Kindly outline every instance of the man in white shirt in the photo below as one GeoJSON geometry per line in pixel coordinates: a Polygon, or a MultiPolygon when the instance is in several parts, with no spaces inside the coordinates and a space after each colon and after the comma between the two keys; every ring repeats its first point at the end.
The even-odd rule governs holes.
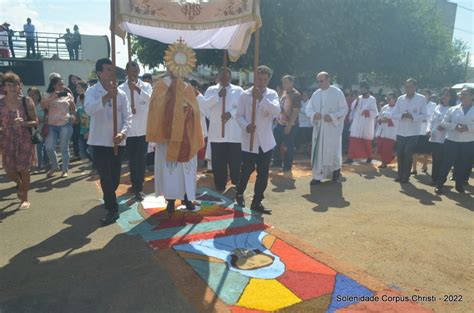
{"type": "Polygon", "coordinates": [[[270,214],[271,210],[264,207],[261,202],[264,198],[264,192],[268,183],[269,170],[273,148],[277,145],[272,130],[273,124],[273,120],[280,112],[279,98],[276,91],[268,88],[268,84],[272,74],[272,70],[266,66],[259,66],[253,87],[244,91],[239,100],[236,114],[236,118],[242,130],[242,167],[240,181],[237,188],[236,202],[241,207],[245,206],[244,196],[243,195],[251,175],[256,169],[257,176],[251,210],[256,212],[270,214]],[[255,124],[252,124],[252,107],[253,97],[256,98],[255,124]],[[252,149],[250,149],[250,142],[251,134],[255,135],[252,149]]]}
{"type": "Polygon", "coordinates": [[[26,40],[27,59],[28,58],[30,58],[30,50],[32,54],[33,59],[34,58],[36,57],[35,42],[35,26],[30,22],[32,22],[30,18],[27,18],[27,22],[23,27],[24,32],[26,40]]]}
{"type": "Polygon", "coordinates": [[[340,171],[342,164],[342,133],[344,125],[344,120],[348,112],[348,107],[343,92],[338,88],[330,85],[330,75],[326,72],[321,72],[317,74],[317,81],[320,88],[314,92],[306,108],[306,113],[310,118],[313,125],[312,154],[312,166],[313,178],[309,185],[316,185],[320,184],[323,178],[332,178],[332,182],[337,182],[340,177],[340,171]]]}
{"type": "Polygon", "coordinates": [[[364,81],[360,83],[360,90],[362,95],[356,98],[351,105],[351,118],[352,116],[350,131],[348,155],[348,158],[345,163],[349,164],[353,163],[353,159],[366,159],[366,163],[370,164],[372,160],[372,142],[375,134],[375,121],[378,114],[377,103],[376,98],[370,95],[370,85],[364,81]]]}
{"type": "Polygon", "coordinates": [[[406,93],[398,98],[396,103],[392,118],[400,122],[397,129],[397,149],[398,175],[395,181],[402,183],[408,183],[411,169],[414,150],[416,146],[422,123],[427,118],[426,107],[426,99],[423,95],[416,93],[417,81],[410,77],[405,83],[405,91],[406,93]]]}
{"type": "Polygon", "coordinates": [[[84,103],[84,108],[87,114],[91,117],[90,122],[90,129],[87,143],[92,147],[94,163],[99,175],[102,189],[105,208],[108,212],[106,216],[102,221],[104,226],[112,223],[119,217],[118,212],[118,205],[115,192],[120,182],[121,166],[124,150],[126,136],[131,126],[131,122],[132,116],[126,95],[123,91],[119,90],[112,80],[114,76],[115,69],[110,60],[106,59],[99,59],[96,63],[95,70],[99,79],[97,83],[86,91],[84,103]],[[117,128],[118,132],[114,138],[113,131],[113,108],[112,104],[114,96],[117,98],[117,128]],[[118,145],[118,155],[114,155],[114,145],[118,145]]]}
{"type": "Polygon", "coordinates": [[[223,192],[226,187],[229,172],[232,184],[237,185],[240,179],[240,169],[242,156],[241,147],[241,129],[235,118],[237,108],[238,100],[243,91],[241,87],[231,84],[231,72],[229,68],[220,70],[218,77],[219,84],[209,87],[205,93],[204,97],[198,97],[198,102],[202,112],[208,112],[209,118],[208,142],[211,146],[211,156],[215,188],[218,192],[223,192]],[[224,122],[225,131],[224,136],[222,136],[222,122],[224,122]],[[222,110],[222,104],[225,97],[225,114],[222,110]]]}
{"type": "Polygon", "coordinates": [[[145,139],[146,135],[146,128],[149,104],[152,91],[151,85],[139,79],[140,68],[136,62],[131,61],[126,64],[127,80],[118,88],[126,94],[133,114],[132,123],[126,141],[126,151],[129,163],[131,185],[130,190],[135,196],[135,200],[142,201],[144,197],[143,190],[143,186],[145,174],[146,162],[146,157],[148,150],[148,144],[145,139]],[[134,100],[132,108],[131,91],[133,89],[134,100]]]}
{"type": "Polygon", "coordinates": [[[474,162],[474,110],[473,105],[474,89],[464,88],[461,92],[460,98],[462,104],[449,108],[444,117],[441,124],[447,131],[444,146],[444,154],[440,172],[437,181],[437,186],[435,190],[436,194],[443,194],[443,186],[446,181],[447,176],[452,166],[454,166],[455,188],[460,194],[465,192],[463,185],[467,184],[474,162]]]}

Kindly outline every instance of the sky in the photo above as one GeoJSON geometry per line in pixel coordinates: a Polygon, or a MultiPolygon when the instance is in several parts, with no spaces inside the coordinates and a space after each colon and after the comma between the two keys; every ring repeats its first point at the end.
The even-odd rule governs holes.
{"type": "MultiPolygon", "coordinates": [[[[0,0],[0,23],[9,22],[14,30],[18,29],[22,29],[22,25],[26,22],[26,18],[30,17],[37,31],[44,32],[63,33],[67,27],[72,28],[74,24],[78,25],[82,34],[95,35],[103,35],[107,33],[110,39],[109,23],[110,23],[110,0],[0,0]]],[[[454,37],[462,40],[468,44],[471,55],[470,65],[474,65],[474,0],[450,0],[458,5],[455,28],[454,33],[454,37]]],[[[117,53],[117,66],[124,67],[127,61],[127,47],[123,44],[122,40],[117,37],[116,41],[117,53]]]]}

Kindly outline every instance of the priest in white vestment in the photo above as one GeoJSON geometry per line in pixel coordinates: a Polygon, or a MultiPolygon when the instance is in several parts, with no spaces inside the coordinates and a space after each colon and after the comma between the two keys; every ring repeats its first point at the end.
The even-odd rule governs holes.
{"type": "Polygon", "coordinates": [[[352,121],[350,129],[349,145],[348,154],[348,158],[345,163],[350,165],[354,159],[366,159],[366,163],[371,163],[372,159],[372,143],[374,138],[375,128],[375,121],[378,114],[376,99],[369,94],[370,86],[366,81],[360,83],[360,87],[361,95],[354,100],[351,106],[351,119],[352,121]]]}
{"type": "Polygon", "coordinates": [[[201,116],[194,89],[180,78],[176,78],[170,71],[170,76],[159,80],[155,86],[151,99],[147,123],[147,142],[156,142],[155,159],[155,196],[164,196],[167,201],[167,211],[171,213],[175,210],[175,199],[181,199],[187,210],[195,210],[192,202],[196,196],[197,153],[204,145],[203,134],[201,126],[201,116]]]}
{"type": "Polygon", "coordinates": [[[306,107],[306,113],[310,118],[313,126],[312,153],[311,161],[312,165],[313,179],[310,184],[315,185],[320,184],[322,179],[328,178],[338,182],[342,161],[342,133],[344,124],[344,120],[348,112],[347,104],[343,92],[336,87],[330,85],[330,77],[328,73],[324,72],[320,72],[317,76],[317,80],[320,88],[314,92],[306,107]]]}

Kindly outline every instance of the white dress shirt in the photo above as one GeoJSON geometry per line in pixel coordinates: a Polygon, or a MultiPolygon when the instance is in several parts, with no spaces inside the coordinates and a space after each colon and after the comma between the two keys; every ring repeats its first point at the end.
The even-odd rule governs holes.
{"type": "MultiPolygon", "coordinates": [[[[113,147],[113,111],[112,100],[110,100],[104,105],[102,102],[102,97],[106,95],[107,92],[99,81],[93,86],[87,89],[85,94],[84,107],[87,114],[91,117],[88,144],[94,146],[98,146],[113,147]]],[[[119,88],[117,96],[117,131],[126,135],[127,135],[131,125],[132,115],[126,94],[121,90],[119,88]]],[[[123,146],[125,145],[125,139],[118,145],[123,146]]]]}
{"type": "Polygon", "coordinates": [[[392,119],[399,120],[397,135],[404,137],[415,136],[419,136],[422,122],[427,119],[426,103],[426,99],[422,94],[415,93],[412,98],[408,98],[405,94],[399,97],[395,105],[395,109],[392,115],[392,119]],[[413,119],[405,118],[402,119],[402,114],[409,112],[413,117],[413,119]]]}
{"type": "Polygon", "coordinates": [[[225,136],[222,138],[222,98],[220,98],[218,94],[222,87],[219,83],[208,88],[204,96],[198,96],[198,103],[202,112],[207,112],[209,117],[208,142],[221,143],[225,142],[232,143],[241,143],[241,130],[235,118],[236,114],[239,97],[243,93],[243,89],[238,86],[230,84],[226,88],[226,104],[225,111],[231,113],[231,118],[225,123],[225,136]]]}
{"type": "Polygon", "coordinates": [[[449,108],[444,117],[441,125],[447,129],[446,139],[457,142],[470,142],[474,141],[474,106],[471,107],[465,115],[463,109],[462,104],[453,107],[449,108]],[[456,126],[459,124],[467,125],[468,131],[464,132],[460,132],[456,130],[456,126]]]}
{"type": "MultiPolygon", "coordinates": [[[[147,118],[150,100],[152,92],[152,86],[148,83],[144,82],[139,79],[136,85],[141,89],[140,94],[134,89],[134,101],[136,112],[136,114],[133,114],[131,128],[128,133],[127,137],[134,137],[145,136],[146,134],[147,118]]],[[[131,109],[130,87],[129,89],[128,80],[126,80],[123,84],[119,86],[119,89],[123,91],[126,95],[129,103],[131,109]]]]}
{"type": "Polygon", "coordinates": [[[431,132],[431,135],[429,140],[430,142],[439,143],[444,143],[446,135],[446,130],[438,130],[438,126],[440,126],[443,119],[445,115],[449,108],[449,106],[438,105],[435,109],[431,116],[429,117],[427,131],[431,132]]]}
{"type": "Polygon", "coordinates": [[[260,147],[264,152],[268,152],[276,146],[276,142],[273,133],[273,120],[281,111],[277,91],[267,88],[266,89],[261,100],[256,104],[256,118],[255,122],[256,128],[254,138],[253,152],[249,149],[251,134],[246,131],[246,127],[251,124],[252,118],[252,108],[253,96],[252,98],[253,86],[249,89],[244,91],[240,97],[238,103],[236,115],[236,119],[241,128],[242,144],[242,151],[258,154],[260,147]]]}

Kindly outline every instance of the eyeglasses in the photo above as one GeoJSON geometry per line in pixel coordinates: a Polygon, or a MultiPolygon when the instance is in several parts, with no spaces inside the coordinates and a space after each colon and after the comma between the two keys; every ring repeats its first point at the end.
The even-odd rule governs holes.
{"type": "Polygon", "coordinates": [[[322,83],[326,81],[325,80],[317,80],[318,83],[322,83]]]}

